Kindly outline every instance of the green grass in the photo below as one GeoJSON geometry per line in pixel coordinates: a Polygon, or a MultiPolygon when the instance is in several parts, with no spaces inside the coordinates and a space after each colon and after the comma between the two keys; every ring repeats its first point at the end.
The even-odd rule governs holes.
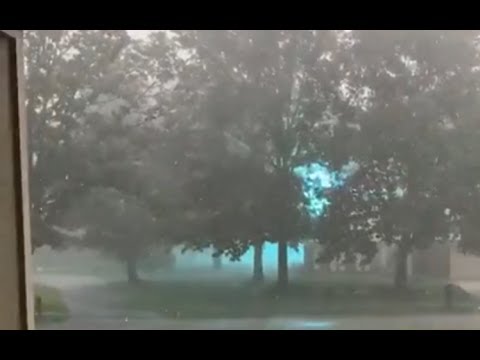
{"type": "Polygon", "coordinates": [[[37,323],[50,322],[60,322],[65,320],[68,318],[69,312],[67,307],[65,303],[59,290],[55,289],[55,288],[42,285],[35,285],[34,292],[36,298],[41,298],[41,311],[36,305],[35,313],[36,321],[37,323]]]}
{"type": "MultiPolygon", "coordinates": [[[[226,269],[219,271],[200,269],[178,269],[172,272],[159,271],[153,274],[140,274],[145,278],[150,278],[134,288],[125,282],[125,270],[120,264],[102,257],[92,252],[66,251],[59,254],[47,250],[34,254],[39,273],[51,274],[90,275],[112,282],[119,281],[108,286],[112,300],[118,308],[133,311],[146,311],[170,318],[234,318],[279,316],[370,315],[389,315],[435,313],[446,313],[443,289],[445,280],[412,277],[409,291],[404,293],[395,292],[392,287],[392,274],[358,273],[303,273],[296,269],[291,269],[291,285],[289,291],[282,293],[278,292],[272,282],[268,282],[261,286],[255,286],[250,282],[241,280],[251,277],[251,270],[234,272],[226,269]]],[[[44,313],[49,313],[42,320],[63,321],[69,314],[59,292],[54,289],[42,287],[36,292],[43,293],[44,313]]],[[[474,298],[457,292],[453,312],[475,312],[479,304],[474,298]]],[[[267,273],[268,279],[275,279],[276,273],[267,273]]]]}
{"type": "MultiPolygon", "coordinates": [[[[260,286],[249,283],[235,283],[223,281],[165,281],[145,282],[133,287],[123,283],[111,284],[110,288],[122,305],[127,309],[153,312],[165,317],[174,318],[235,318],[280,316],[363,315],[386,315],[428,313],[446,313],[444,301],[443,287],[439,284],[421,285],[416,284],[404,292],[396,292],[389,284],[375,283],[360,284],[351,282],[340,283],[301,281],[292,282],[288,291],[280,291],[271,283],[260,286]]],[[[450,312],[474,312],[478,306],[477,300],[467,294],[457,292],[454,307],[450,312]]]]}

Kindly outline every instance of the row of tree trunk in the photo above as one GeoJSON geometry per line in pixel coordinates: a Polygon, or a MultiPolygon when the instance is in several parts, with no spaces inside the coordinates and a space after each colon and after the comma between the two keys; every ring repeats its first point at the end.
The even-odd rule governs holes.
{"type": "MultiPolygon", "coordinates": [[[[399,247],[397,251],[395,272],[394,279],[394,286],[398,289],[406,289],[408,278],[408,259],[409,251],[404,247],[399,247]]],[[[288,245],[286,241],[283,241],[278,243],[278,277],[277,279],[279,288],[285,289],[288,285],[289,278],[288,273],[288,245]]],[[[254,252],[253,263],[253,281],[258,282],[262,282],[264,279],[263,254],[263,242],[257,242],[253,248],[254,252]]],[[[138,283],[140,279],[138,274],[137,263],[137,259],[131,258],[126,260],[126,267],[128,282],[134,284],[138,283]]],[[[219,271],[222,267],[221,257],[213,257],[213,268],[219,271]]]]}
{"type": "MultiPolygon", "coordinates": [[[[254,282],[261,282],[264,280],[263,257],[263,243],[258,243],[254,245],[253,277],[254,282]]],[[[132,257],[125,260],[128,283],[133,284],[138,283],[140,279],[138,273],[137,262],[136,258],[132,257]]],[[[220,270],[222,267],[222,261],[221,257],[213,257],[213,268],[216,270],[220,270]]],[[[282,258],[285,263],[282,274],[287,274],[288,269],[287,262],[286,251],[282,258]]]]}

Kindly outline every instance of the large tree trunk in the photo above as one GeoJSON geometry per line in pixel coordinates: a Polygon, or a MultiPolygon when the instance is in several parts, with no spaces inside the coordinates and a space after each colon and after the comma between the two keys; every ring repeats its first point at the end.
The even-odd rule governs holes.
{"type": "Polygon", "coordinates": [[[277,278],[279,288],[284,289],[288,286],[288,243],[285,239],[278,242],[278,280],[277,278]]]}
{"type": "Polygon", "coordinates": [[[263,242],[259,242],[254,245],[254,250],[253,271],[253,280],[256,282],[261,282],[264,280],[263,263],[263,242]]]}
{"type": "Polygon", "coordinates": [[[127,272],[128,280],[129,283],[134,284],[138,283],[140,279],[139,279],[137,267],[137,259],[133,258],[126,260],[126,268],[127,272]]]}
{"type": "Polygon", "coordinates": [[[315,269],[315,248],[313,244],[307,243],[304,247],[304,270],[309,273],[313,272],[315,269]]]}
{"type": "Polygon", "coordinates": [[[216,270],[220,270],[222,267],[222,260],[220,256],[216,257],[213,257],[213,268],[216,270]]]}
{"type": "Polygon", "coordinates": [[[408,275],[408,251],[405,246],[399,245],[396,256],[396,263],[394,280],[394,284],[395,288],[399,290],[403,290],[407,287],[408,275]]]}

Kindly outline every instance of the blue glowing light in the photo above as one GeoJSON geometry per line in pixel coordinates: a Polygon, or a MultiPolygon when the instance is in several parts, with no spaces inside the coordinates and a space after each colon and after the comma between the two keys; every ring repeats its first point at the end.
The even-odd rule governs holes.
{"type": "MultiPolygon", "coordinates": [[[[203,252],[188,251],[183,253],[181,247],[177,247],[173,250],[176,257],[175,266],[180,269],[190,269],[194,268],[199,269],[212,269],[212,255],[214,251],[212,249],[208,249],[203,252]]],[[[240,257],[239,261],[231,262],[228,257],[222,256],[223,266],[225,269],[238,270],[244,268],[249,271],[253,267],[254,257],[254,251],[252,246],[240,257]]],[[[265,242],[263,246],[263,266],[266,271],[273,271],[277,268],[278,258],[278,244],[269,242],[265,242]]],[[[288,248],[288,266],[303,265],[304,261],[304,250],[303,245],[299,244],[298,249],[288,248]]]]}
{"type": "Polygon", "coordinates": [[[303,321],[294,321],[289,324],[289,328],[293,329],[302,330],[315,330],[328,329],[334,327],[334,323],[330,321],[320,321],[307,320],[303,321]]]}
{"type": "MultiPolygon", "coordinates": [[[[358,164],[351,162],[347,164],[338,171],[332,171],[324,162],[314,162],[295,167],[293,173],[302,180],[302,191],[305,198],[305,206],[311,218],[317,218],[323,215],[330,203],[325,194],[326,190],[332,190],[344,186],[347,180],[358,168],[358,164]]],[[[179,247],[176,252],[178,258],[176,266],[183,267],[198,267],[211,269],[212,265],[212,255],[213,251],[208,251],[201,253],[188,252],[187,254],[182,254],[179,247]]],[[[274,243],[266,242],[263,248],[263,253],[264,269],[276,269],[278,260],[278,245],[274,243]]],[[[225,258],[225,265],[231,268],[245,267],[249,269],[253,266],[254,251],[251,247],[240,259],[238,262],[230,262],[228,258],[225,258]]],[[[298,249],[288,248],[288,261],[289,265],[301,265],[304,261],[304,248],[302,244],[299,244],[298,249]]],[[[314,326],[310,323],[303,322],[303,327],[317,327],[328,326],[328,323],[316,322],[314,326]]]]}
{"type": "MultiPolygon", "coordinates": [[[[263,262],[264,268],[269,269],[274,269],[277,267],[278,259],[278,244],[266,242],[263,247],[263,262]]],[[[297,249],[292,248],[288,248],[288,261],[289,265],[302,265],[304,262],[304,250],[303,245],[299,245],[297,249]]],[[[241,263],[249,266],[253,266],[254,251],[252,246],[241,258],[241,263]]]]}
{"type": "Polygon", "coordinates": [[[306,207],[309,214],[312,218],[317,218],[322,215],[330,203],[325,194],[325,190],[332,190],[344,186],[348,178],[358,170],[358,164],[352,161],[342,167],[340,171],[331,171],[326,164],[321,162],[315,162],[302,165],[297,167],[293,170],[294,174],[302,180],[302,188],[303,194],[306,200],[306,207]]]}
{"type": "Polygon", "coordinates": [[[341,187],[348,176],[345,172],[338,172],[332,171],[324,164],[319,162],[315,162],[296,167],[294,170],[294,174],[302,180],[302,190],[306,200],[306,207],[309,214],[312,218],[320,217],[330,203],[328,199],[325,196],[324,191],[341,187]]]}

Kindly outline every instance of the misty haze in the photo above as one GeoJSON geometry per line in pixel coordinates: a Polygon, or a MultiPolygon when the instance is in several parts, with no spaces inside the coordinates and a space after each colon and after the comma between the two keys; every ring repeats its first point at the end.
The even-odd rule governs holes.
{"type": "Polygon", "coordinates": [[[30,164],[31,218],[34,266],[36,327],[46,329],[480,329],[480,31],[457,30],[25,30],[24,37],[30,164]]]}

